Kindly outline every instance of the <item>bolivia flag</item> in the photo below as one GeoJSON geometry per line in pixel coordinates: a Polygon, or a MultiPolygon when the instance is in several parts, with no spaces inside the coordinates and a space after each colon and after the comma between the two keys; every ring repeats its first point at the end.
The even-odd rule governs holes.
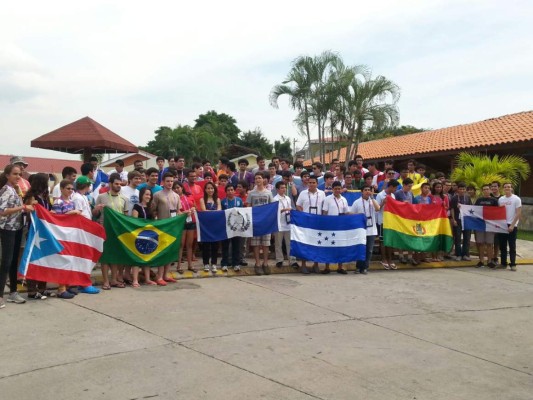
{"type": "Polygon", "coordinates": [[[433,204],[426,205],[420,204],[415,205],[397,201],[389,197],[386,202],[383,217],[383,233],[385,246],[399,249],[423,252],[450,251],[453,241],[450,223],[446,215],[446,211],[442,206],[433,204]]]}
{"type": "Polygon", "coordinates": [[[170,218],[159,220],[147,220],[130,217],[117,212],[108,207],[104,207],[104,223],[107,239],[104,243],[104,250],[100,259],[101,263],[115,264],[135,266],[162,266],[177,260],[186,216],[185,214],[170,218]]]}

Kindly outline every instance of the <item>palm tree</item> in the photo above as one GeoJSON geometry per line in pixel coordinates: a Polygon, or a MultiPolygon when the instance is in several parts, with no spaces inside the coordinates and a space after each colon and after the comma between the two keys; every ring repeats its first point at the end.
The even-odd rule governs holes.
{"type": "Polygon", "coordinates": [[[359,144],[365,131],[369,129],[382,129],[388,126],[394,126],[398,124],[399,120],[399,112],[396,105],[399,99],[400,93],[399,87],[393,82],[382,76],[378,76],[373,80],[367,67],[363,66],[355,66],[353,72],[353,77],[347,88],[342,95],[344,104],[344,122],[348,132],[348,140],[350,144],[347,148],[346,159],[346,163],[356,155],[359,144]]]}
{"type": "Polygon", "coordinates": [[[503,156],[495,155],[491,158],[490,156],[477,153],[462,152],[456,158],[456,166],[452,172],[451,179],[454,181],[463,181],[468,185],[472,185],[479,189],[485,184],[489,184],[494,181],[498,182],[502,185],[507,182],[512,183],[514,187],[517,187],[521,181],[527,180],[530,174],[530,168],[529,164],[524,158],[514,155],[507,155],[503,156]]]}

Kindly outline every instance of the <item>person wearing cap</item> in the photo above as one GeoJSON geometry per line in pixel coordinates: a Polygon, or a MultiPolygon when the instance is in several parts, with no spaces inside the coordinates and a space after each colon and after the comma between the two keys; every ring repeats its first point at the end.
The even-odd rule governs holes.
{"type": "Polygon", "coordinates": [[[15,156],[10,159],[10,164],[15,165],[19,167],[21,172],[20,178],[18,184],[18,186],[21,192],[21,196],[25,196],[31,185],[30,184],[28,180],[27,180],[23,177],[25,170],[28,166],[28,163],[24,161],[25,160],[21,157],[19,156],[15,156]]]}

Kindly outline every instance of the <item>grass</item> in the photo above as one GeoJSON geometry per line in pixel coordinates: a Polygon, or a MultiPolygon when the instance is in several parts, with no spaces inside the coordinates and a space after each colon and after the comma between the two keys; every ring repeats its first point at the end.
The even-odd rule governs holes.
{"type": "Polygon", "coordinates": [[[519,229],[517,234],[517,238],[522,240],[533,241],[533,231],[521,230],[519,229]]]}

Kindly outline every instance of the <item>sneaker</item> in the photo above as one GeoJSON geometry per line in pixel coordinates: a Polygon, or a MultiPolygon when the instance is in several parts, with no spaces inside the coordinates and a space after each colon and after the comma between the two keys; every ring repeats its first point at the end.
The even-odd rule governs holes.
{"type": "Polygon", "coordinates": [[[256,275],[263,275],[263,268],[261,266],[255,265],[254,267],[254,271],[256,275]]]}
{"type": "Polygon", "coordinates": [[[279,261],[281,262],[278,262],[275,264],[277,268],[282,268],[283,264],[283,262],[279,261]]]}
{"type": "Polygon", "coordinates": [[[271,270],[270,266],[269,266],[265,264],[262,266],[263,272],[265,275],[269,275],[271,274],[271,270]]]}
{"type": "Polygon", "coordinates": [[[471,261],[471,258],[468,256],[463,256],[462,259],[462,261],[471,261]]]}
{"type": "Polygon", "coordinates": [[[479,261],[476,266],[476,268],[480,268],[485,266],[484,265],[482,261],[479,261]]]}
{"type": "Polygon", "coordinates": [[[235,272],[239,272],[241,269],[242,268],[238,265],[236,266],[234,266],[233,269],[235,272]]]}
{"type": "Polygon", "coordinates": [[[321,274],[328,274],[332,271],[328,268],[323,269],[325,270],[320,271],[321,274]]]}
{"type": "Polygon", "coordinates": [[[461,261],[461,257],[459,256],[457,256],[452,260],[457,261],[461,261]]]}
{"type": "Polygon", "coordinates": [[[487,266],[492,269],[496,268],[496,264],[492,261],[490,262],[489,262],[487,266]]]}
{"type": "Polygon", "coordinates": [[[228,270],[228,267],[224,265],[224,266],[221,267],[221,270],[225,272],[229,271],[228,270]]]}
{"type": "Polygon", "coordinates": [[[368,270],[366,269],[362,270],[361,269],[360,274],[368,275],[366,274],[368,274],[368,270]]]}
{"type": "Polygon", "coordinates": [[[318,265],[318,264],[314,265],[313,265],[312,269],[313,273],[319,274],[320,273],[320,269],[318,265]]]}
{"type": "Polygon", "coordinates": [[[92,286],[82,287],[78,287],[78,291],[79,293],[90,294],[96,294],[100,293],[100,289],[97,288],[91,285],[92,286]]]}
{"type": "Polygon", "coordinates": [[[337,271],[338,274],[347,274],[347,271],[346,270],[342,268],[338,268],[337,271]]]}
{"type": "Polygon", "coordinates": [[[511,265],[510,267],[511,271],[517,271],[517,269],[515,265],[511,265]]]}
{"type": "Polygon", "coordinates": [[[217,265],[213,264],[212,266],[211,264],[211,272],[216,273],[217,271],[217,265]]]}
{"type": "Polygon", "coordinates": [[[75,297],[75,295],[67,291],[65,291],[63,292],[58,294],[57,297],[63,299],[71,299],[75,297]]]}
{"type": "Polygon", "coordinates": [[[26,297],[28,297],[28,299],[37,300],[43,300],[47,299],[47,296],[45,296],[39,292],[38,292],[34,294],[30,294],[26,297]]]}
{"type": "Polygon", "coordinates": [[[210,266],[207,264],[203,266],[205,267],[203,268],[204,272],[209,272],[210,270],[210,266]]]}
{"type": "Polygon", "coordinates": [[[71,287],[67,288],[67,291],[76,296],[77,294],[78,296],[78,289],[74,287],[71,287]]]}
{"type": "Polygon", "coordinates": [[[492,259],[492,262],[497,265],[498,263],[498,257],[496,257],[492,259]]]}
{"type": "Polygon", "coordinates": [[[245,260],[241,260],[240,265],[241,267],[245,267],[249,265],[248,264],[245,260]]]}
{"type": "Polygon", "coordinates": [[[26,300],[19,295],[18,292],[12,292],[14,293],[10,293],[7,299],[7,302],[12,302],[18,304],[22,304],[26,302],[26,300]]]}
{"type": "Polygon", "coordinates": [[[0,309],[5,308],[6,306],[5,302],[3,298],[0,298],[0,309]]]}
{"type": "Polygon", "coordinates": [[[507,264],[501,264],[497,267],[500,269],[507,269],[507,264]]]}
{"type": "Polygon", "coordinates": [[[307,267],[302,267],[301,270],[302,274],[310,274],[310,272],[307,267]]]}
{"type": "Polygon", "coordinates": [[[293,262],[291,265],[291,267],[295,269],[299,269],[300,267],[298,263],[297,262],[293,262]]]}

